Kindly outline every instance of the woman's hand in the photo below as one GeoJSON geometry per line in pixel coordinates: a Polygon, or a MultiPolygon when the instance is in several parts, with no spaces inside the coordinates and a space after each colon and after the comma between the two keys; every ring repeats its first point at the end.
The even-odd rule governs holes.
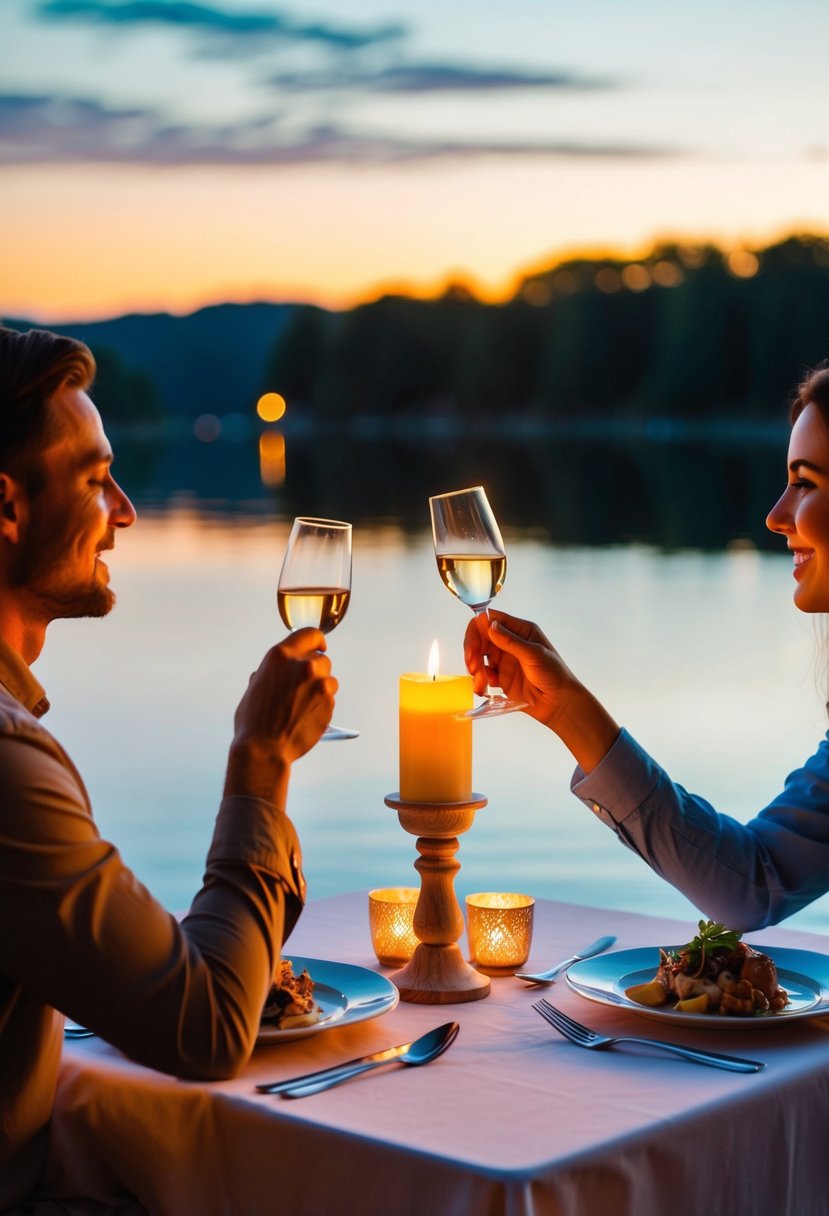
{"type": "Polygon", "coordinates": [[[464,655],[477,695],[486,695],[488,685],[501,688],[509,699],[527,702],[526,712],[551,728],[561,709],[562,698],[566,697],[567,687],[576,684],[575,679],[547,638],[537,625],[492,609],[488,616],[484,613],[476,615],[467,628],[464,646],[464,655]]]}
{"type": "Polygon", "coordinates": [[[558,734],[585,771],[590,771],[606,753],[619,733],[618,726],[600,703],[575,677],[538,625],[496,610],[474,616],[467,629],[464,644],[465,659],[477,695],[485,695],[488,685],[500,687],[509,699],[527,702],[525,712],[558,734]]]}
{"type": "Polygon", "coordinates": [[[225,788],[225,793],[244,794],[271,799],[293,762],[313,747],[331,719],[338,683],[332,675],[324,636],[318,629],[304,628],[296,631],[266,653],[257,671],[252,674],[247,688],[237,708],[225,788]]]}

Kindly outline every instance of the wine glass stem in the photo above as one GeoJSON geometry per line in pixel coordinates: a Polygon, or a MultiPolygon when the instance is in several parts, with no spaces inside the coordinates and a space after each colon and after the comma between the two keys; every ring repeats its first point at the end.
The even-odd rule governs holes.
{"type": "MultiPolygon", "coordinates": [[[[490,685],[488,680],[488,687],[485,695],[485,700],[491,702],[504,698],[505,695],[500,687],[494,685],[490,685]]],[[[483,615],[490,619],[489,608],[489,602],[481,607],[473,608],[473,612],[477,616],[483,615]]],[[[485,659],[484,664],[485,670],[490,670],[485,659]]]]}

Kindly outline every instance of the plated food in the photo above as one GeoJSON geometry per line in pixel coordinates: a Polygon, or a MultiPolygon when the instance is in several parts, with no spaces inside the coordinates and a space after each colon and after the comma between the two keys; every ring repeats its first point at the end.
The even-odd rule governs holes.
{"type": "Polygon", "coordinates": [[[776,964],[770,956],[743,943],[740,933],[716,922],[700,920],[698,934],[684,946],[677,949],[659,949],[659,968],[651,979],[625,989],[625,995],[633,1002],[651,1008],[671,1005],[680,1013],[704,1014],[711,1013],[723,1016],[749,1017],[783,1010],[789,1003],[788,993],[779,985],[776,964]]]}
{"type": "Polygon", "coordinates": [[[290,1002],[272,989],[256,1041],[261,1045],[281,1044],[325,1032],[334,1028],[377,1017],[393,1009],[399,1000],[399,992],[389,980],[375,971],[350,964],[293,955],[281,961],[289,964],[295,984],[288,984],[290,1002]],[[272,1003],[286,1002],[282,1012],[271,1010],[272,1003]],[[303,1008],[310,1001],[313,1007],[303,1008]]]}
{"type": "Polygon", "coordinates": [[[281,959],[278,976],[270,990],[261,1017],[262,1022],[284,1030],[314,1025],[323,1015],[323,1010],[313,997],[315,984],[307,968],[303,968],[299,975],[295,975],[292,959],[281,959]]]}
{"type": "Polygon", "coordinates": [[[680,1007],[678,998],[659,1005],[649,1006],[633,1000],[627,994],[631,990],[653,981],[661,963],[661,951],[677,955],[685,948],[681,945],[666,946],[662,944],[616,950],[573,964],[566,973],[566,984],[583,998],[670,1025],[741,1032],[782,1027],[795,1021],[820,1015],[829,1015],[829,954],[768,944],[754,944],[753,949],[771,959],[777,969],[777,985],[785,991],[787,1002],[782,1008],[748,1016],[723,1015],[721,1011],[687,1012],[680,1007]]]}

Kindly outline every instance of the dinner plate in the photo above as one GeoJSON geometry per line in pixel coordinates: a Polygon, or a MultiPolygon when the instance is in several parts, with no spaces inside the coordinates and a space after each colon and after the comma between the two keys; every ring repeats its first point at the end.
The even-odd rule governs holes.
{"type": "Polygon", "coordinates": [[[294,1040],[322,1032],[336,1026],[351,1024],[377,1017],[393,1009],[399,1001],[399,992],[387,978],[369,969],[340,962],[293,956],[283,956],[284,961],[290,961],[297,976],[306,968],[314,983],[314,997],[323,1012],[319,1020],[310,1025],[284,1029],[262,1022],[257,1040],[257,1044],[275,1044],[294,1040]]]}
{"type": "MultiPolygon", "coordinates": [[[[829,1012],[829,956],[809,951],[750,943],[753,948],[771,957],[777,967],[779,984],[789,994],[789,1004],[780,1011],[743,1017],[704,1013],[682,1013],[671,1007],[646,1007],[625,996],[625,989],[653,979],[659,965],[659,946],[648,947],[611,952],[573,964],[565,975],[572,990],[587,998],[600,1003],[624,1008],[654,1020],[701,1029],[733,1029],[764,1028],[829,1012]]],[[[670,946],[665,950],[680,950],[681,946],[670,946]]]]}

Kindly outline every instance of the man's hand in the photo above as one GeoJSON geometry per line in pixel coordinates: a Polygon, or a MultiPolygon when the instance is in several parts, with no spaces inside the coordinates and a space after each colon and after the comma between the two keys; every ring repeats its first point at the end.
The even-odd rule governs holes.
{"type": "Polygon", "coordinates": [[[338,683],[332,675],[324,636],[318,629],[304,628],[297,631],[267,652],[256,672],[251,675],[248,687],[237,708],[224,794],[241,794],[282,802],[284,794],[283,786],[292,762],[312,748],[331,719],[338,683]]]}

